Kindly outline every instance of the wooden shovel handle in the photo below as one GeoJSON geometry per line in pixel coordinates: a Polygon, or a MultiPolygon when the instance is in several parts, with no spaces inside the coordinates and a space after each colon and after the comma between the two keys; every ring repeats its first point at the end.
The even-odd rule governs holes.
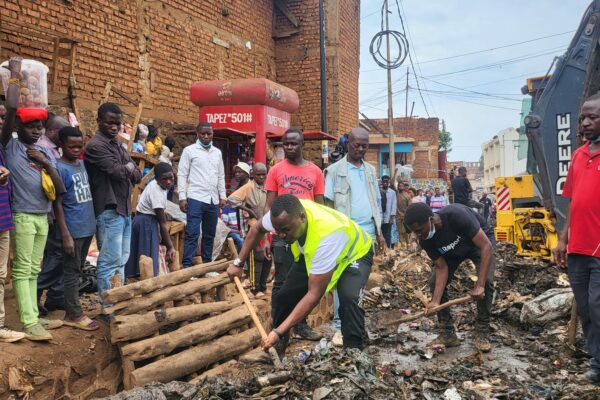
{"type": "MultiPolygon", "coordinates": [[[[244,302],[253,322],[255,326],[258,330],[262,338],[267,337],[267,333],[262,325],[258,316],[240,280],[237,276],[234,276],[234,282],[244,302]]],[[[281,368],[282,364],[277,352],[274,348],[270,348],[269,353],[276,368],[281,368]]],[[[228,246],[235,258],[239,257],[232,238],[228,238],[228,246]]]]}
{"type": "MultiPolygon", "coordinates": [[[[429,310],[428,316],[435,314],[445,309],[454,305],[458,305],[472,301],[474,299],[469,295],[454,299],[440,305],[429,310]]],[[[408,315],[403,316],[393,321],[393,323],[401,323],[410,322],[421,318],[425,315],[425,311],[421,311],[414,314],[408,315]]]]}

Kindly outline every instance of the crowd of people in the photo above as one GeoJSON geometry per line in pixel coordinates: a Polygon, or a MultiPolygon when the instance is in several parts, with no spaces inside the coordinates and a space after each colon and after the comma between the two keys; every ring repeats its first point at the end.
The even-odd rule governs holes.
{"type": "MultiPolygon", "coordinates": [[[[369,144],[369,133],[363,128],[353,128],[347,135],[347,154],[324,170],[303,157],[304,139],[302,130],[290,127],[281,138],[285,158],[269,168],[261,163],[238,162],[234,168],[236,187],[227,195],[223,154],[213,143],[213,127],[204,121],[196,127],[197,141],[184,148],[175,173],[172,166],[174,141],[140,124],[131,150],[162,158],[154,167],[153,175],[132,211],[132,189],[144,176],[119,138],[123,128],[123,112],[115,103],[104,103],[97,110],[97,131],[86,144],[82,133],[63,118],[40,108],[18,108],[21,59],[13,57],[9,62],[10,79],[4,106],[0,106],[0,261],[0,341],[13,342],[23,339],[45,341],[53,339],[48,331],[65,325],[84,330],[98,330],[99,324],[83,312],[79,296],[79,277],[94,236],[99,250],[96,268],[101,321],[111,320],[101,294],[124,283],[125,278],[138,276],[140,255],[152,257],[154,276],[167,272],[160,260],[173,260],[177,254],[167,228],[167,200],[176,185],[180,211],[186,214],[183,268],[191,267],[198,251],[203,262],[212,262],[215,236],[219,218],[227,225],[240,254],[226,270],[231,277],[248,274],[255,297],[272,296],[272,330],[261,342],[265,349],[275,346],[282,355],[291,335],[317,341],[321,336],[310,328],[305,319],[326,292],[333,291],[337,342],[347,347],[363,347],[366,335],[362,305],[363,290],[370,273],[373,255],[407,241],[411,231],[435,265],[430,282],[432,297],[426,311],[448,300],[447,287],[462,261],[469,258],[477,265],[478,277],[471,294],[477,301],[476,347],[489,352],[489,324],[493,290],[495,237],[488,223],[494,205],[485,192],[478,201],[472,198],[474,191],[462,166],[451,182],[452,203],[442,187],[419,189],[386,175],[378,179],[375,168],[364,160],[369,144]],[[12,283],[23,332],[5,327],[4,290],[11,241],[13,245],[12,283]],[[65,309],[64,320],[43,319],[47,311],[65,309]],[[273,264],[275,268],[272,293],[268,293],[267,282],[273,264]],[[45,304],[39,303],[45,289],[45,304]]],[[[589,379],[600,380],[597,302],[597,241],[586,232],[594,230],[597,219],[583,216],[594,196],[582,189],[595,155],[599,141],[598,98],[590,98],[582,108],[583,133],[590,142],[575,153],[563,194],[574,201],[555,256],[560,266],[567,266],[566,253],[570,251],[569,271],[590,353],[594,356],[589,379]]],[[[441,332],[436,341],[448,347],[460,344],[448,308],[438,314],[441,332]]]]}
{"type": "MultiPolygon", "coordinates": [[[[177,254],[167,228],[167,198],[176,184],[180,210],[186,214],[185,241],[182,266],[192,267],[198,248],[203,263],[213,260],[213,247],[218,218],[224,222],[240,253],[253,225],[274,230],[265,219],[278,198],[287,195],[327,206],[348,217],[373,245],[372,251],[380,252],[408,237],[403,218],[409,204],[420,202],[435,210],[444,208],[449,201],[440,187],[423,192],[402,181],[395,187],[387,175],[378,180],[374,167],[363,161],[370,135],[363,128],[355,128],[348,134],[348,154],[323,171],[303,156],[304,139],[301,129],[291,128],[285,134],[282,141],[285,159],[268,169],[264,164],[239,162],[234,166],[234,177],[237,187],[227,196],[223,155],[213,143],[213,129],[209,123],[198,123],[196,142],[184,148],[175,174],[172,165],[174,141],[169,136],[163,141],[154,128],[143,125],[137,127],[132,150],[165,159],[154,166],[154,178],[147,184],[133,209],[131,202],[133,186],[139,183],[146,171],[140,171],[119,137],[123,132],[123,111],[114,103],[101,104],[97,113],[97,132],[84,144],[83,134],[65,119],[39,108],[17,108],[18,85],[10,84],[6,94],[6,106],[1,108],[3,157],[0,195],[2,216],[0,260],[5,275],[11,229],[14,243],[13,285],[23,332],[6,329],[1,318],[0,341],[16,341],[26,337],[32,340],[50,340],[53,336],[47,331],[65,325],[85,330],[99,329],[97,322],[83,313],[79,299],[79,277],[94,236],[99,251],[96,268],[100,320],[108,321],[110,317],[102,298],[104,292],[140,275],[139,260],[141,255],[152,257],[154,276],[167,272],[161,259],[172,260],[177,254]],[[49,311],[66,310],[63,321],[43,318],[49,311]],[[45,303],[40,301],[45,290],[45,303]]],[[[278,229],[276,234],[262,235],[249,251],[250,262],[244,264],[256,297],[268,296],[267,281],[273,264],[275,268],[272,296],[277,299],[298,256],[278,229]]],[[[335,290],[335,320],[339,341],[361,345],[364,332],[364,317],[360,308],[360,294],[371,267],[366,258],[360,280],[340,279],[351,282],[351,290],[335,290]]],[[[343,250],[341,237],[333,234],[328,247],[321,243],[311,271],[331,271],[338,263],[336,251],[343,250]]],[[[294,327],[294,335],[313,340],[321,338],[302,319],[294,327]]],[[[13,57],[8,65],[15,84],[19,77],[20,60],[13,57]]],[[[274,321],[283,321],[280,303],[273,301],[274,321]]]]}

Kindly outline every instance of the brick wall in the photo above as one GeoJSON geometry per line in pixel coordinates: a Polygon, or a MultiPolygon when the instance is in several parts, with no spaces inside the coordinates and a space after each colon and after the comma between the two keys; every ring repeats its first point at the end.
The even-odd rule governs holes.
{"type": "MultiPolygon", "coordinates": [[[[395,118],[393,122],[395,136],[399,138],[401,137],[412,143],[413,147],[412,158],[412,165],[414,169],[413,178],[434,178],[438,176],[438,142],[439,122],[438,118],[395,118]]],[[[371,121],[379,126],[383,132],[387,132],[388,128],[387,119],[371,119],[371,121]]],[[[369,121],[363,121],[368,125],[369,121]]],[[[374,129],[370,132],[375,133],[374,129]]]]}
{"type": "MultiPolygon", "coordinates": [[[[165,0],[161,1],[125,0],[70,1],[48,0],[5,0],[0,8],[0,60],[16,54],[51,64],[54,38],[58,36],[71,37],[78,41],[75,70],[78,98],[86,127],[90,127],[107,81],[133,99],[144,103],[143,121],[153,120],[156,125],[171,129],[179,124],[193,124],[197,119],[197,110],[187,98],[191,82],[201,80],[265,77],[290,87],[300,94],[301,108],[294,116],[294,123],[308,130],[318,130],[320,126],[320,108],[318,0],[287,0],[287,7],[300,20],[299,32],[287,38],[273,40],[273,20],[278,28],[291,24],[280,11],[274,11],[272,0],[165,0]]],[[[336,134],[357,124],[358,88],[359,0],[332,0],[327,2],[327,30],[337,34],[327,42],[328,74],[329,131],[336,134]]],[[[59,60],[56,91],[64,95],[55,97],[57,109],[66,109],[64,98],[67,91],[69,59],[64,54],[59,60]]],[[[110,97],[124,107],[125,112],[133,116],[136,110],[121,98],[110,97]]]]}

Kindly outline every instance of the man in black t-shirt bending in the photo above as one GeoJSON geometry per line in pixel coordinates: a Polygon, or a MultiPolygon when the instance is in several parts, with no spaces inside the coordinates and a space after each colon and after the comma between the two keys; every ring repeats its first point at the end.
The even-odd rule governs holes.
{"type": "MultiPolygon", "coordinates": [[[[493,279],[495,264],[493,230],[489,229],[484,219],[471,209],[461,204],[451,204],[434,213],[425,203],[415,203],[406,208],[405,223],[419,238],[421,246],[432,260],[435,267],[430,280],[432,299],[426,307],[426,311],[448,301],[447,286],[452,280],[459,265],[466,259],[472,260],[477,267],[478,279],[470,295],[477,300],[477,313],[475,329],[475,346],[484,353],[491,349],[488,341],[490,316],[493,294],[493,279]]],[[[450,310],[446,309],[438,312],[438,319],[442,332],[433,343],[451,347],[461,345],[456,334],[450,310]]]]}

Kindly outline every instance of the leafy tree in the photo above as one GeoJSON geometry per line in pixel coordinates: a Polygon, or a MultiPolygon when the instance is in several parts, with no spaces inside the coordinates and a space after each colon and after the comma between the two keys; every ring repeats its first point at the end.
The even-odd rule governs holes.
{"type": "Polygon", "coordinates": [[[442,127],[440,131],[439,129],[439,140],[438,149],[441,151],[446,151],[447,154],[451,152],[452,150],[452,136],[451,132],[447,131],[446,128],[445,122],[446,121],[442,120],[442,127]]]}

